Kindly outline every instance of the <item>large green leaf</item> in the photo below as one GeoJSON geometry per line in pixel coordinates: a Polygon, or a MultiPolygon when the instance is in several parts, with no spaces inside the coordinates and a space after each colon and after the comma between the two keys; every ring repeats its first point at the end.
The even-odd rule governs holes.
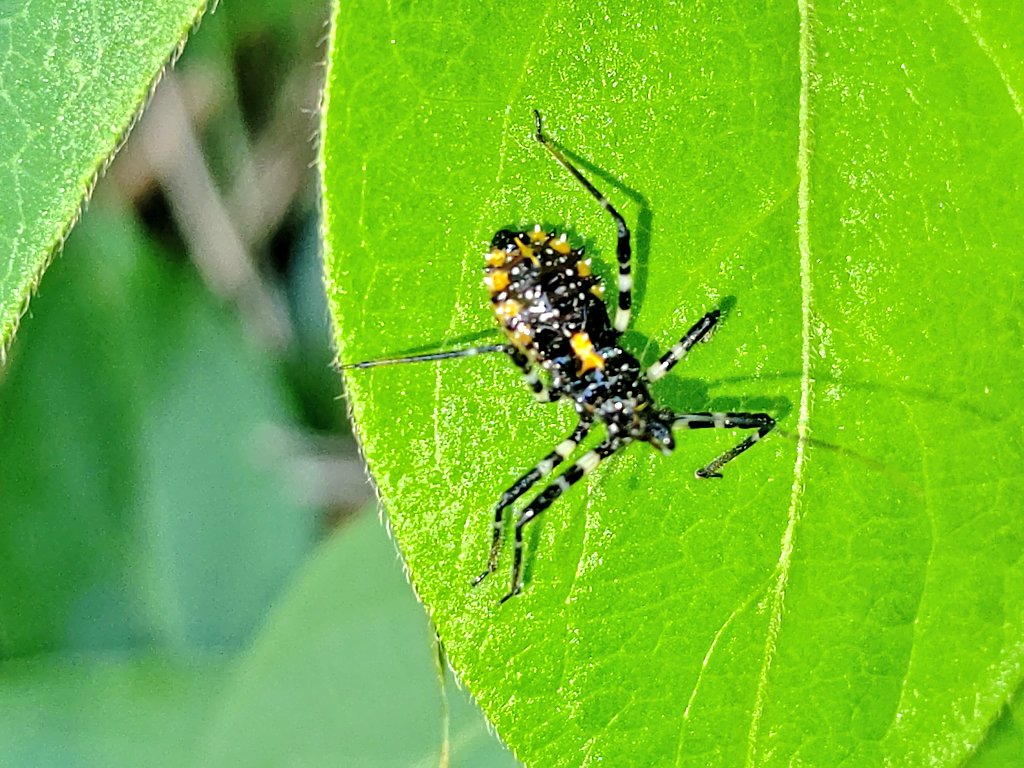
{"type": "Polygon", "coordinates": [[[500,607],[509,565],[475,591],[468,583],[484,567],[492,507],[499,493],[572,428],[572,407],[536,405],[509,362],[491,357],[358,371],[346,377],[355,422],[418,592],[434,616],[454,665],[507,742],[530,765],[693,765],[955,765],[977,746],[1021,681],[1024,656],[1023,422],[1018,402],[1024,366],[1024,304],[1021,297],[1024,182],[1024,14],[1019,4],[918,4],[887,11],[867,3],[768,5],[735,12],[643,2],[622,11],[566,2],[449,6],[443,17],[417,7],[354,2],[336,9],[323,139],[327,282],[343,361],[496,337],[480,278],[484,245],[496,228],[535,221],[565,227],[595,254],[606,275],[613,258],[613,229],[605,214],[531,141],[531,107],[544,112],[552,138],[577,155],[636,227],[637,314],[624,343],[649,363],[707,309],[727,296],[736,302],[715,338],[654,389],[661,403],[679,410],[768,409],[780,419],[780,430],[709,483],[692,472],[740,436],[686,433],[671,459],[634,445],[553,506],[528,534],[525,593],[500,607]]]}
{"type": "Polygon", "coordinates": [[[998,768],[1017,767],[1024,764],[1024,700],[1018,694],[1016,700],[1004,711],[991,729],[984,743],[974,756],[964,764],[969,768],[998,768]]]}
{"type": "Polygon", "coordinates": [[[54,267],[23,331],[29,343],[15,347],[0,393],[0,658],[24,657],[42,652],[153,646],[160,648],[239,647],[262,617],[271,598],[309,549],[316,524],[315,515],[289,492],[287,467],[271,458],[268,425],[289,423],[289,408],[265,356],[246,345],[236,319],[213,300],[190,271],[173,263],[126,218],[96,205],[69,240],[66,255],[54,267]]]}
{"type": "MultiPolygon", "coordinates": [[[[264,766],[393,766],[397,768],[437,766],[444,728],[439,683],[432,656],[432,638],[426,619],[410,593],[392,545],[372,509],[338,531],[320,547],[268,621],[227,688],[212,724],[200,765],[233,768],[264,766]]],[[[451,704],[450,744],[452,765],[461,768],[511,766],[516,762],[488,732],[482,716],[458,690],[446,694],[451,704]]]]}
{"type": "Polygon", "coordinates": [[[51,656],[5,663],[0,669],[0,706],[6,714],[0,723],[0,746],[6,765],[39,768],[131,768],[143,764],[150,768],[178,768],[193,765],[203,728],[226,676],[226,661],[215,657],[186,660],[147,655],[139,658],[91,655],[51,656]]]}
{"type": "Polygon", "coordinates": [[[138,112],[161,69],[207,6],[205,0],[167,0],[155,3],[142,0],[43,0],[3,0],[0,4],[0,357],[11,339],[18,320],[51,255],[69,229],[100,167],[113,153],[131,120],[138,112]]]}

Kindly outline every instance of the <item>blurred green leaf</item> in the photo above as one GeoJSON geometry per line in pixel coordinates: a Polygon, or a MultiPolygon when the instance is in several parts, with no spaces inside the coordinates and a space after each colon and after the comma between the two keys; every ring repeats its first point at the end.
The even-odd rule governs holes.
{"type": "Polygon", "coordinates": [[[0,668],[0,706],[5,714],[0,723],[0,748],[4,764],[24,768],[134,768],[142,764],[150,768],[178,768],[191,764],[215,695],[224,684],[226,664],[219,660],[181,662],[155,657],[127,660],[97,656],[53,657],[6,663],[0,668]]]}
{"type": "Polygon", "coordinates": [[[245,343],[235,317],[216,306],[186,265],[173,265],[134,229],[130,219],[97,208],[79,226],[38,299],[24,332],[32,343],[16,347],[0,395],[0,645],[6,658],[59,649],[104,649],[145,645],[168,648],[239,646],[261,619],[270,599],[310,546],[317,525],[313,512],[296,501],[274,432],[290,422],[289,410],[268,360],[245,343]]]}
{"type": "Polygon", "coordinates": [[[670,460],[635,445],[549,509],[528,537],[526,592],[503,606],[509,551],[496,578],[474,591],[468,583],[484,567],[492,508],[500,492],[571,430],[572,407],[536,405],[506,360],[482,358],[354,372],[345,378],[362,442],[413,577],[462,678],[505,739],[528,764],[823,765],[958,765],[981,740],[1023,677],[1024,655],[1022,426],[1024,205],[1024,7],[987,2],[883,8],[867,4],[673,8],[645,2],[611,13],[583,3],[450,6],[440,18],[411,5],[337,4],[323,133],[327,282],[343,361],[498,338],[479,282],[483,247],[497,228],[541,221],[586,239],[606,275],[613,261],[613,228],[601,210],[532,142],[530,108],[540,108],[554,140],[575,154],[636,228],[637,314],[624,343],[648,364],[724,296],[737,302],[714,339],[654,389],[661,403],[678,410],[771,410],[781,430],[735,463],[718,483],[696,481],[692,472],[740,436],[687,433],[670,460]]]}
{"type": "Polygon", "coordinates": [[[101,166],[110,158],[167,61],[205,10],[206,0],[172,0],[165,2],[94,0],[55,0],[48,2],[5,0],[0,8],[0,262],[0,351],[7,347],[22,312],[51,255],[69,229],[101,166]]]}
{"type": "MultiPolygon", "coordinates": [[[[340,530],[321,547],[268,622],[266,628],[242,663],[224,696],[200,764],[223,767],[360,765],[430,768],[437,766],[442,730],[442,705],[432,659],[430,631],[420,606],[410,592],[392,543],[373,513],[366,513],[340,530]]],[[[484,719],[459,691],[451,690],[451,761],[460,768],[510,766],[517,764],[487,731],[484,719]]]]}

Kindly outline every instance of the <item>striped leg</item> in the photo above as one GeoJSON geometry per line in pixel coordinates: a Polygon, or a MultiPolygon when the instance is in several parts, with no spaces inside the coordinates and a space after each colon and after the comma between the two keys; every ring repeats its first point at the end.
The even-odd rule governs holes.
{"type": "Polygon", "coordinates": [[[630,317],[632,284],[631,269],[631,251],[630,232],[623,217],[600,191],[555,147],[548,143],[542,129],[542,120],[538,111],[534,110],[536,128],[535,139],[544,146],[557,162],[561,165],[584,187],[613,218],[616,224],[617,232],[618,288],[618,305],[613,324],[616,331],[620,334],[627,329],[630,317]]]}
{"type": "Polygon", "coordinates": [[[472,581],[474,587],[497,568],[500,551],[505,510],[540,480],[547,476],[563,461],[569,457],[590,430],[593,422],[581,420],[571,435],[563,441],[549,454],[535,466],[522,476],[503,493],[496,507],[492,531],[492,541],[487,569],[472,581]]]}
{"type": "Polygon", "coordinates": [[[632,290],[630,233],[620,216],[609,205],[608,210],[616,218],[617,228],[618,292],[618,305],[613,324],[616,331],[621,334],[627,329],[629,323],[631,310],[631,294],[632,290]]]}
{"type": "Polygon", "coordinates": [[[535,369],[525,355],[510,345],[507,350],[513,362],[520,370],[526,383],[530,388],[538,402],[551,402],[560,398],[561,394],[553,392],[544,385],[535,369]]]}
{"type": "Polygon", "coordinates": [[[670,371],[672,367],[685,357],[690,348],[706,338],[712,330],[719,319],[721,314],[719,310],[714,310],[707,314],[699,321],[667,352],[654,364],[648,369],[646,374],[648,381],[655,381],[661,378],[670,371]]]}
{"type": "Polygon", "coordinates": [[[521,371],[527,384],[531,389],[536,399],[541,402],[551,402],[561,397],[560,393],[552,393],[543,383],[526,357],[513,346],[508,344],[491,344],[457,350],[437,352],[416,355],[377,359],[341,365],[340,369],[364,369],[382,366],[470,357],[496,352],[503,352],[509,355],[513,362],[521,371]]]}
{"type": "Polygon", "coordinates": [[[563,493],[597,467],[603,459],[628,444],[628,440],[618,439],[614,441],[607,441],[582,456],[524,509],[520,515],[515,527],[515,543],[511,590],[499,601],[503,603],[521,591],[522,552],[523,548],[523,529],[525,525],[542,513],[563,493]]]}
{"type": "Polygon", "coordinates": [[[757,429],[755,433],[749,436],[733,448],[718,457],[703,468],[696,471],[695,475],[700,478],[718,478],[722,477],[719,471],[723,466],[747,450],[771,431],[777,422],[766,413],[704,413],[677,414],[673,424],[673,428],[690,429],[712,428],[725,429],[757,429]]]}
{"type": "Polygon", "coordinates": [[[467,357],[496,352],[503,352],[512,355],[514,351],[513,346],[506,344],[492,344],[455,350],[391,358],[384,358],[340,365],[340,369],[363,369],[388,365],[392,365],[467,357]]]}

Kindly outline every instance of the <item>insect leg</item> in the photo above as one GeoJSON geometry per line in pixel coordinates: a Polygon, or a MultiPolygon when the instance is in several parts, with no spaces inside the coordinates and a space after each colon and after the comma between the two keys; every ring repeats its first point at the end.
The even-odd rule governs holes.
{"type": "Polygon", "coordinates": [[[612,217],[616,223],[617,235],[618,287],[618,305],[613,324],[615,330],[620,334],[627,329],[630,317],[632,284],[631,269],[631,251],[630,232],[623,217],[610,202],[563,154],[559,149],[549,143],[542,129],[542,119],[538,111],[534,110],[536,128],[535,137],[548,151],[558,163],[564,167],[598,202],[612,217]]]}
{"type": "Polygon", "coordinates": [[[541,380],[537,372],[526,356],[514,347],[509,345],[507,351],[515,365],[521,370],[524,380],[530,388],[538,402],[551,402],[560,398],[560,393],[551,391],[541,380]]]}
{"type": "Polygon", "coordinates": [[[437,352],[418,355],[378,359],[340,365],[340,369],[351,369],[355,368],[362,369],[387,365],[401,364],[415,362],[432,361],[455,358],[468,357],[495,352],[505,352],[512,355],[513,348],[507,344],[493,344],[473,347],[457,350],[437,352]]]}
{"type": "Polygon", "coordinates": [[[568,458],[590,430],[593,422],[581,420],[571,435],[563,441],[549,454],[508,488],[502,495],[496,507],[492,531],[492,541],[487,569],[471,582],[475,586],[497,568],[500,549],[505,510],[540,480],[547,476],[563,461],[568,458]]]}
{"type": "Polygon", "coordinates": [[[721,314],[719,310],[713,310],[707,314],[700,320],[670,349],[655,363],[648,368],[646,375],[648,381],[656,381],[670,371],[672,367],[685,357],[690,348],[707,337],[719,319],[721,314]]]}
{"type": "Polygon", "coordinates": [[[673,428],[690,429],[712,428],[725,429],[756,429],[757,431],[695,473],[698,478],[718,478],[722,476],[718,470],[754,445],[773,429],[776,421],[766,413],[704,413],[677,414],[673,424],[673,428]]]}
{"type": "Polygon", "coordinates": [[[607,441],[582,456],[567,470],[557,478],[521,512],[515,528],[515,543],[511,590],[499,601],[503,603],[521,591],[522,552],[523,548],[523,527],[543,512],[563,493],[597,467],[603,459],[628,444],[627,440],[618,439],[614,441],[607,441]]]}
{"type": "Polygon", "coordinates": [[[417,355],[377,359],[341,365],[340,369],[362,369],[382,366],[470,357],[495,352],[503,352],[509,355],[513,362],[521,371],[527,384],[533,392],[536,399],[541,402],[550,402],[558,399],[561,394],[553,393],[544,385],[528,360],[520,351],[510,344],[493,344],[448,351],[444,351],[417,355]]]}

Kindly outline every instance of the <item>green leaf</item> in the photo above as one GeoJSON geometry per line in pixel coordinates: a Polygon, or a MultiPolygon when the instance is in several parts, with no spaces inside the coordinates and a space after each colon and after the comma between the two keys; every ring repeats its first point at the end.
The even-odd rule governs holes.
{"type": "MultiPolygon", "coordinates": [[[[443,727],[439,682],[432,659],[432,637],[424,615],[409,591],[392,544],[372,511],[345,526],[321,546],[242,661],[214,719],[200,765],[240,768],[244,766],[301,765],[437,766],[443,727]]],[[[451,707],[450,745],[452,766],[514,766],[514,760],[489,733],[479,712],[456,690],[448,691],[451,707]]]]}
{"type": "Polygon", "coordinates": [[[51,256],[71,226],[100,168],[112,155],[164,66],[204,11],[206,0],[170,0],[163,2],[96,0],[58,0],[51,2],[0,0],[0,351],[6,349],[31,294],[51,256]]]}
{"type": "Polygon", "coordinates": [[[509,362],[491,357],[353,371],[345,376],[356,426],[418,592],[432,613],[456,669],[508,744],[529,765],[695,765],[957,765],[978,745],[1021,680],[1024,667],[1024,564],[1022,560],[1024,307],[1019,288],[1024,264],[1024,11],[986,1],[883,9],[858,3],[771,5],[728,14],[711,5],[682,9],[646,2],[608,13],[584,2],[449,7],[441,18],[414,7],[344,2],[336,10],[323,132],[327,283],[343,362],[498,338],[480,279],[484,247],[496,228],[540,222],[565,228],[589,249],[605,276],[614,268],[614,230],[606,215],[532,142],[531,108],[543,111],[551,138],[574,154],[635,228],[636,314],[623,343],[650,364],[712,305],[736,302],[714,338],[653,389],[660,403],[677,410],[768,410],[779,419],[779,430],[727,468],[722,481],[698,481],[692,471],[741,438],[736,434],[684,433],[671,459],[638,444],[612,459],[530,526],[525,593],[501,606],[511,555],[505,551],[498,574],[476,590],[468,585],[485,564],[493,506],[501,491],[556,444],[575,423],[570,404],[536,405],[509,362]]]}
{"type": "Polygon", "coordinates": [[[174,264],[133,226],[132,219],[96,205],[68,241],[66,256],[55,265],[23,331],[28,342],[15,348],[0,393],[0,650],[4,659],[47,651],[152,646],[159,648],[236,647],[244,643],[265,612],[269,600],[308,551],[317,524],[312,510],[297,502],[285,463],[274,461],[273,425],[288,424],[292,416],[267,359],[246,344],[236,318],[217,304],[185,265],[174,264]]]}
{"type": "Polygon", "coordinates": [[[1010,766],[1018,768],[1024,764],[1024,701],[1018,693],[1016,699],[1008,705],[999,718],[993,725],[980,749],[964,765],[968,768],[1006,768],[1010,766]]]}
{"type": "Polygon", "coordinates": [[[6,716],[0,722],[0,749],[7,764],[37,768],[133,768],[141,764],[154,768],[179,768],[193,764],[202,729],[226,677],[226,663],[216,658],[185,661],[149,656],[133,659],[93,655],[85,656],[51,656],[6,663],[0,669],[0,704],[6,716]]]}

